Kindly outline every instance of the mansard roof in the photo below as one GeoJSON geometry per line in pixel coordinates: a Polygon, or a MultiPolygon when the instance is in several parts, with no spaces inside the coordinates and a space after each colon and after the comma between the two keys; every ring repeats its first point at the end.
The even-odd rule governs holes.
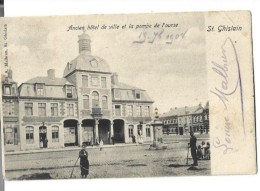
{"type": "Polygon", "coordinates": [[[192,114],[199,114],[203,113],[203,109],[205,109],[200,105],[196,105],[198,106],[193,106],[189,107],[185,106],[186,107],[173,108],[169,109],[171,110],[167,112],[162,114],[160,117],[165,117],[176,116],[180,116],[192,114]]]}
{"type": "Polygon", "coordinates": [[[59,86],[70,85],[74,85],[72,84],[65,78],[56,78],[52,79],[48,77],[36,77],[31,79],[24,83],[30,84],[34,84],[38,83],[48,85],[59,86]]]}

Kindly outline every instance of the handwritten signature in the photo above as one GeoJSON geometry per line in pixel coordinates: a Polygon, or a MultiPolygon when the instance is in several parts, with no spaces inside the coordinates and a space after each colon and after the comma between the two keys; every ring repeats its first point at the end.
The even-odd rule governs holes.
{"type": "MultiPolygon", "coordinates": [[[[214,66],[212,66],[212,70],[216,73],[222,78],[221,87],[222,88],[216,88],[215,86],[215,90],[211,90],[210,92],[217,96],[219,99],[223,104],[226,110],[228,110],[228,106],[229,98],[232,95],[239,89],[241,108],[241,112],[243,123],[243,129],[244,127],[244,112],[243,93],[242,82],[241,78],[240,65],[238,58],[237,52],[234,44],[231,38],[229,36],[224,42],[221,47],[222,53],[222,60],[224,64],[222,65],[219,64],[213,61],[210,63],[214,66]],[[226,52],[227,52],[226,47],[229,45],[231,45],[233,53],[234,53],[235,62],[237,70],[238,78],[235,86],[232,90],[229,86],[229,77],[228,73],[229,69],[229,64],[232,64],[232,62],[229,63],[228,61],[233,59],[228,59],[226,52]]],[[[244,130],[244,135],[245,133],[245,128],[244,130]]]]}
{"type": "MultiPolygon", "coordinates": [[[[243,92],[241,76],[240,65],[235,45],[230,37],[228,37],[221,46],[221,50],[222,54],[221,56],[223,64],[220,64],[214,61],[211,62],[212,66],[212,70],[220,77],[221,81],[220,88],[215,87],[215,89],[210,91],[213,94],[222,102],[225,109],[226,110],[230,109],[228,107],[229,100],[231,100],[233,94],[238,91],[239,92],[241,109],[241,116],[243,124],[243,132],[245,137],[244,117],[244,113],[243,92]],[[235,80],[236,84],[232,88],[231,78],[233,78],[229,75],[230,69],[231,67],[236,69],[237,75],[237,79],[235,80]]],[[[225,139],[224,143],[217,137],[214,138],[214,144],[213,142],[214,147],[219,148],[224,148],[223,154],[226,154],[229,150],[233,150],[234,149],[230,146],[232,142],[230,136],[231,129],[231,125],[228,117],[225,117],[225,139]]]]}
{"type": "Polygon", "coordinates": [[[231,137],[230,139],[231,133],[231,124],[228,117],[225,117],[225,134],[224,143],[219,139],[221,138],[215,137],[213,140],[213,146],[216,148],[224,148],[223,153],[223,154],[227,154],[227,152],[233,150],[233,147],[231,146],[232,142],[231,137]]]}

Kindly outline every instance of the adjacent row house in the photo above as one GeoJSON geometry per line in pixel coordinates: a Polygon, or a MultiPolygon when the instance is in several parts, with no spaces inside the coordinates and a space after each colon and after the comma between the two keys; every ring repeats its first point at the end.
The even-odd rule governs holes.
{"type": "Polygon", "coordinates": [[[163,133],[166,134],[185,135],[192,131],[196,134],[200,133],[201,134],[208,134],[209,132],[209,103],[208,101],[204,107],[200,104],[196,106],[188,107],[187,106],[179,108],[175,107],[176,108],[171,108],[170,111],[165,113],[160,116],[160,119],[163,123],[163,133]]]}
{"type": "Polygon", "coordinates": [[[80,145],[84,143],[89,144],[96,144],[102,140],[104,144],[121,143],[131,143],[134,141],[133,137],[138,138],[145,142],[149,142],[153,140],[152,128],[150,124],[152,119],[152,107],[153,101],[149,96],[145,90],[119,82],[117,73],[112,73],[109,66],[105,60],[91,54],[91,41],[89,36],[84,32],[79,37],[79,55],[74,59],[66,64],[64,71],[63,77],[56,77],[53,69],[48,70],[46,76],[37,76],[23,83],[18,87],[16,82],[13,81],[12,71],[10,69],[7,76],[3,76],[2,83],[4,141],[6,151],[19,150],[26,150],[44,148],[56,148],[80,145]]]}

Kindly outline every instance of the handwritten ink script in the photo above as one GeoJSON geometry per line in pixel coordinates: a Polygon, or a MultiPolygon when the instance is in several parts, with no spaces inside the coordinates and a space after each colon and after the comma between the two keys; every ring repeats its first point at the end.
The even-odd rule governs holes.
{"type": "Polygon", "coordinates": [[[149,33],[145,31],[141,32],[139,35],[137,40],[132,42],[135,43],[140,44],[144,43],[148,43],[152,44],[156,41],[163,40],[164,43],[167,44],[173,44],[174,40],[183,39],[184,39],[186,34],[188,30],[187,30],[184,32],[173,34],[165,34],[164,29],[158,32],[149,33]]]}
{"type": "Polygon", "coordinates": [[[231,125],[230,121],[228,117],[226,117],[224,118],[225,122],[225,136],[224,141],[221,141],[219,137],[215,137],[213,140],[213,146],[216,148],[223,148],[224,150],[223,149],[223,154],[227,154],[227,152],[233,150],[232,143],[232,141],[230,137],[231,135],[231,125]]]}
{"type": "MultiPolygon", "coordinates": [[[[241,109],[241,116],[243,124],[243,131],[245,136],[244,121],[244,114],[243,91],[241,79],[240,65],[236,49],[234,43],[230,37],[227,37],[224,42],[221,46],[221,53],[222,53],[221,57],[222,63],[218,63],[214,61],[211,62],[211,68],[217,76],[216,79],[220,81],[219,87],[215,87],[214,90],[209,91],[218,98],[223,105],[225,111],[229,110],[229,102],[237,91],[239,93],[241,109]],[[236,77],[234,84],[234,73],[236,77]]],[[[223,155],[234,149],[231,146],[232,141],[231,138],[231,124],[229,119],[226,115],[224,118],[225,124],[225,136],[224,141],[217,137],[214,138],[214,142],[213,146],[216,148],[224,148],[223,155]]]]}

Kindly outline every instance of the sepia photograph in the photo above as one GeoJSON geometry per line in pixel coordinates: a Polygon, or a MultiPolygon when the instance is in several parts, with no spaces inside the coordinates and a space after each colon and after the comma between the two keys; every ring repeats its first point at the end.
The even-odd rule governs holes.
{"type": "Polygon", "coordinates": [[[245,174],[253,174],[257,173],[253,69],[251,26],[251,13],[247,11],[224,11],[220,12],[204,12],[90,15],[0,18],[1,30],[1,92],[2,120],[1,124],[3,167],[5,180],[82,179],[128,178],[194,176],[245,174]]]}
{"type": "Polygon", "coordinates": [[[142,177],[210,175],[210,119],[208,94],[204,26],[204,15],[201,13],[174,15],[177,22],[172,22],[171,15],[163,15],[157,19],[143,15],[139,16],[139,21],[134,20],[138,15],[117,17],[85,16],[24,18],[11,19],[3,25],[5,36],[4,42],[5,50],[2,78],[3,131],[5,164],[5,179],[10,180],[89,178],[142,177]],[[114,18],[111,23],[109,17],[114,18]]]}

